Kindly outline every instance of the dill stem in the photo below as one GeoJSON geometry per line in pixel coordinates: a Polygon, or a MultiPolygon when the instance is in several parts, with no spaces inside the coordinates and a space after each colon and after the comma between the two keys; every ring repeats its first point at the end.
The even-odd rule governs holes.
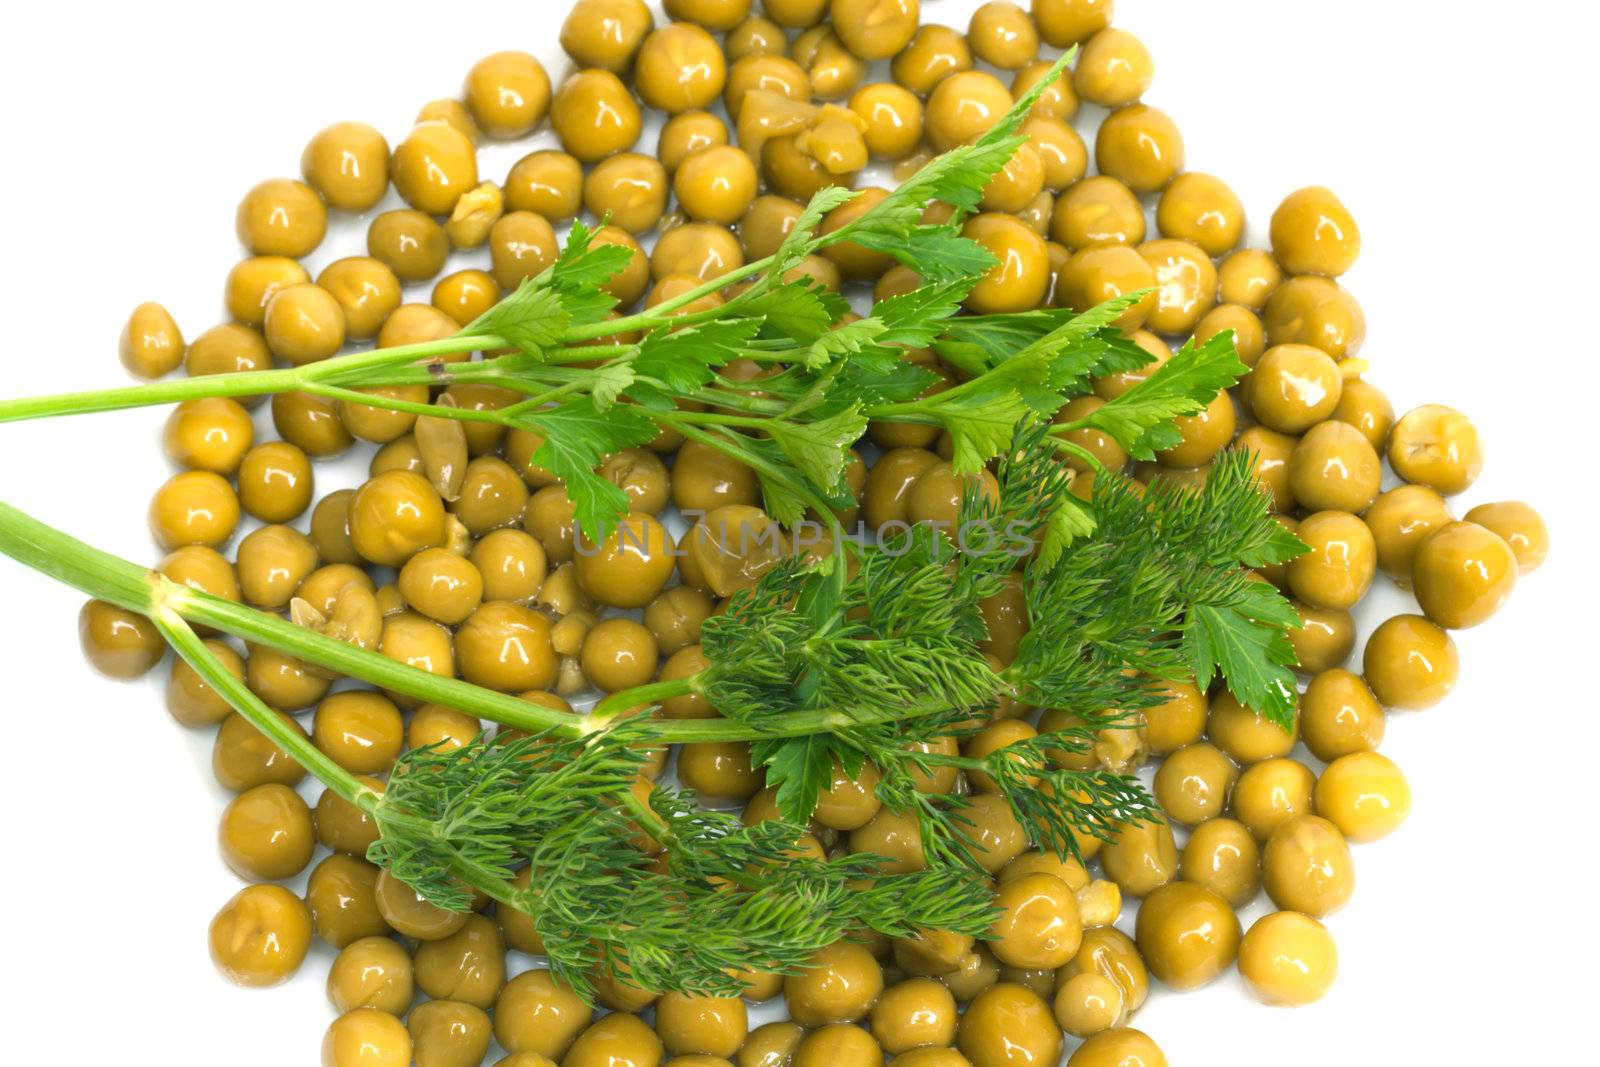
{"type": "Polygon", "coordinates": [[[380,793],[366,785],[317,748],[315,744],[257,697],[244,682],[227,670],[205,645],[186,620],[167,604],[157,602],[148,616],[168,643],[236,712],[299,764],[346,800],[369,814],[375,811],[380,793]]]}
{"type": "MultiPolygon", "coordinates": [[[[531,733],[544,733],[577,739],[605,729],[608,723],[548,708],[454,678],[436,675],[295,625],[281,617],[175,583],[136,564],[93,547],[0,501],[0,552],[93,597],[151,618],[160,609],[350,677],[531,733]]],[[[758,726],[725,718],[651,721],[649,740],[666,744],[783,739],[844,730],[869,722],[910,720],[942,711],[946,704],[932,701],[866,717],[845,709],[823,708],[792,713],[769,725],[758,726]]],[[[612,694],[601,703],[607,708],[633,708],[694,690],[693,678],[680,682],[656,683],[612,694]]]]}
{"type": "Polygon", "coordinates": [[[596,728],[606,724],[618,716],[645,705],[659,704],[664,700],[691,694],[695,691],[692,676],[686,678],[662,680],[613,693],[601,699],[585,717],[586,723],[596,728]]]}
{"type": "Polygon", "coordinates": [[[314,743],[271,709],[215,657],[185,619],[168,604],[157,603],[149,616],[170,646],[243,718],[291,757],[299,765],[348,802],[383,824],[402,827],[439,845],[455,875],[499,901],[524,912],[529,908],[521,890],[501,878],[496,871],[462,856],[434,822],[383,807],[383,793],[368,786],[321,751],[314,743]]]}

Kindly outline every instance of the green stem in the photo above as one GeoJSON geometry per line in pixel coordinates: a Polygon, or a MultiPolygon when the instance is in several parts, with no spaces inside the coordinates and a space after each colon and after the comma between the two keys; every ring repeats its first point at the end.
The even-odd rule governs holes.
{"type": "Polygon", "coordinates": [[[1089,464],[1092,472],[1096,474],[1103,473],[1105,468],[1100,459],[1087,449],[1074,443],[1057,437],[1051,438],[1057,451],[1069,454],[1089,464]]]}
{"type": "Polygon", "coordinates": [[[769,423],[770,419],[747,416],[740,416],[714,412],[692,412],[684,411],[675,416],[683,421],[699,424],[741,427],[755,429],[762,429],[769,423]]]}
{"type": "Polygon", "coordinates": [[[313,742],[265,704],[245,684],[222,665],[186,621],[169,606],[157,606],[150,617],[169,644],[241,716],[300,765],[343,799],[386,824],[402,826],[437,843],[455,875],[501,902],[525,911],[529,906],[520,889],[500,878],[497,872],[462,856],[434,822],[417,818],[405,812],[384,809],[383,792],[372,789],[317,748],[313,742]]]}
{"type": "Polygon", "coordinates": [[[304,391],[339,401],[422,416],[452,418],[460,421],[505,424],[503,409],[481,409],[454,407],[444,404],[420,403],[354,389],[308,382],[304,391]]]}
{"type": "Polygon", "coordinates": [[[371,814],[376,808],[380,792],[372,789],[325,754],[287,719],[272,710],[214,656],[188,623],[168,605],[156,606],[149,616],[168,643],[236,712],[299,764],[346,800],[371,814]]]}
{"type": "Polygon", "coordinates": [[[572,380],[536,394],[529,394],[522,400],[504,409],[499,409],[501,414],[508,420],[523,412],[540,408],[574,392],[581,392],[586,383],[580,380],[572,380]]]}
{"type": "Polygon", "coordinates": [[[488,342],[503,343],[495,336],[456,335],[445,339],[354,354],[298,367],[191,377],[117,388],[0,400],[0,422],[119,410],[172,403],[209,397],[242,396],[307,390],[314,384],[330,385],[342,377],[392,364],[411,362],[437,355],[475,350],[488,342]]]}
{"type": "Polygon", "coordinates": [[[746,411],[756,414],[781,414],[787,410],[789,406],[786,402],[718,388],[701,388],[687,395],[687,399],[714,406],[746,411]]]}
{"type": "Polygon", "coordinates": [[[831,515],[834,506],[816,493],[808,483],[795,483],[787,474],[747,448],[741,448],[727,435],[738,436],[731,431],[721,434],[707,433],[684,417],[700,413],[673,412],[656,414],[659,422],[752,468],[784,486],[803,500],[820,515],[831,515]]]}
{"type": "Polygon", "coordinates": [[[640,707],[658,704],[665,700],[689,695],[695,691],[691,676],[679,679],[662,680],[613,693],[600,700],[593,708],[587,717],[591,723],[606,723],[619,715],[640,707]]]}
{"type": "Polygon", "coordinates": [[[670,313],[695,301],[717,293],[731,284],[762,271],[773,262],[773,257],[769,256],[711,280],[691,290],[638,314],[568,329],[564,339],[569,342],[610,336],[667,325],[682,325],[706,317],[706,312],[688,316],[672,316],[670,313]]]}
{"type": "Polygon", "coordinates": [[[310,380],[337,380],[352,372],[363,372],[372,368],[414,362],[436,356],[504,347],[506,342],[497,335],[459,333],[445,338],[430,341],[377,349],[321,361],[298,368],[310,380]]]}
{"type": "MultiPolygon", "coordinates": [[[[580,738],[607,728],[609,716],[573,715],[452,678],[439,676],[296,626],[280,617],[170,581],[135,564],[88,545],[0,501],[0,552],[87,594],[149,617],[163,608],[192,623],[203,624],[255,644],[266,646],[325,669],[528,732],[580,738]]],[[[915,719],[944,710],[945,704],[932,701],[871,718],[832,708],[791,713],[775,725],[758,727],[725,718],[653,721],[651,740],[663,743],[734,742],[798,737],[850,728],[865,722],[915,719]]],[[[692,681],[657,683],[615,693],[602,702],[605,708],[647,706],[662,698],[694,691],[692,681]]]]}
{"type": "Polygon", "coordinates": [[[156,382],[136,386],[0,400],[0,423],[66,415],[113,411],[131,408],[182,402],[190,399],[243,396],[299,390],[304,383],[298,368],[210,375],[156,382]]]}

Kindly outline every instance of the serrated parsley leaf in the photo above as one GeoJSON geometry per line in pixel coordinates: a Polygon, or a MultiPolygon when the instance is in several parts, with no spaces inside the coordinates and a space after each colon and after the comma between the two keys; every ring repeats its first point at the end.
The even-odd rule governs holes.
{"type": "Polygon", "coordinates": [[[884,324],[874,316],[843,324],[822,334],[802,353],[801,362],[809,370],[820,370],[842,356],[883,356],[887,351],[877,342],[885,329],[884,324]]]}
{"type": "Polygon", "coordinates": [[[1225,678],[1229,689],[1242,705],[1261,713],[1286,730],[1293,728],[1296,697],[1292,668],[1298,661],[1283,626],[1291,625],[1279,616],[1275,620],[1255,618],[1246,605],[1225,606],[1195,605],[1190,608],[1182,628],[1184,652],[1196,675],[1196,683],[1203,691],[1219,673],[1225,678]]]}
{"type": "Polygon", "coordinates": [[[830,490],[838,486],[848,455],[847,450],[865,433],[867,422],[858,405],[852,404],[844,410],[811,422],[772,421],[767,432],[798,469],[812,484],[830,490]]]}
{"type": "MultiPolygon", "coordinates": [[[[810,503],[807,489],[814,497],[833,500],[833,483],[818,485],[810,484],[807,478],[772,437],[752,437],[736,436],[735,441],[744,461],[755,470],[762,489],[766,512],[784,526],[791,528],[802,520],[810,503]]],[[[840,498],[839,505],[844,507],[850,501],[840,498]]]]}
{"type": "Polygon", "coordinates": [[[1105,301],[1086,311],[1073,315],[1068,325],[1073,332],[1080,336],[1087,336],[1101,329],[1115,325],[1123,313],[1149,295],[1153,290],[1145,288],[1131,291],[1105,301]]]}
{"type": "Polygon", "coordinates": [[[711,382],[715,369],[742,355],[746,347],[760,330],[762,320],[751,318],[714,320],[685,327],[656,329],[644,338],[632,363],[636,377],[655,380],[674,392],[689,392],[711,382]]]}
{"type": "Polygon", "coordinates": [[[882,322],[885,328],[880,338],[881,343],[924,349],[945,329],[947,322],[959,312],[974,283],[971,278],[947,281],[937,284],[925,284],[912,291],[877,302],[872,309],[872,316],[882,322]]]}
{"type": "Polygon", "coordinates": [[[597,287],[609,281],[627,267],[634,253],[632,249],[620,245],[605,243],[597,246],[592,243],[595,232],[575,220],[564,248],[550,271],[550,283],[560,290],[574,290],[597,287]]]}
{"type": "Polygon", "coordinates": [[[980,277],[999,262],[983,245],[962,235],[957,226],[885,225],[864,227],[852,232],[852,240],[863,247],[889,255],[916,272],[925,282],[939,282],[980,277]]]}
{"type": "Polygon", "coordinates": [[[793,739],[758,742],[752,754],[757,765],[766,766],[766,784],[777,789],[775,799],[780,813],[786,821],[799,825],[808,824],[820,794],[832,785],[835,757],[832,744],[825,735],[815,734],[793,739]]]}
{"type": "Polygon", "coordinates": [[[1223,331],[1197,347],[1192,339],[1142,382],[1100,407],[1083,421],[1112,435],[1135,459],[1152,460],[1156,451],[1174,446],[1181,438],[1173,419],[1198,413],[1249,370],[1237,356],[1231,331],[1223,331]]]}
{"type": "Polygon", "coordinates": [[[557,261],[534,281],[547,285],[560,294],[562,305],[570,317],[570,325],[585,325],[601,321],[618,305],[618,299],[600,287],[625,268],[634,253],[630,248],[608,243],[596,246],[592,243],[595,233],[580,222],[575,222],[557,261]]]}
{"type": "Polygon", "coordinates": [[[1015,390],[1007,388],[936,395],[939,402],[931,407],[953,438],[952,468],[957,474],[976,473],[989,461],[1007,450],[1016,427],[1028,417],[1031,409],[1015,390]]]}
{"type": "Polygon", "coordinates": [[[855,403],[868,410],[876,406],[913,401],[932,385],[942,379],[921,365],[898,360],[878,361],[857,357],[841,362],[839,371],[832,380],[822,403],[810,410],[819,418],[855,403]]]}
{"type": "Polygon", "coordinates": [[[768,273],[775,278],[808,254],[817,229],[826,215],[860,195],[860,191],[840,186],[827,186],[814,194],[779,247],[768,273]]]}
{"type": "Polygon", "coordinates": [[[977,209],[988,185],[1027,140],[1016,133],[1043,93],[1067,66],[1076,49],[1061,57],[1046,75],[1007,112],[998,123],[973,144],[959,146],[928,163],[857,220],[823,239],[824,244],[845,240],[891,255],[930,282],[979,276],[994,267],[994,257],[980,245],[960,235],[962,215],[977,209]],[[921,221],[929,204],[944,202],[958,209],[950,223],[928,226],[921,221]]]}
{"type": "Polygon", "coordinates": [[[763,319],[765,332],[774,336],[803,341],[814,340],[832,327],[849,309],[849,303],[809,278],[800,278],[774,287],[752,289],[731,301],[722,311],[729,316],[748,316],[763,319]]]}
{"type": "Polygon", "coordinates": [[[1065,397],[1054,383],[1054,364],[1065,357],[1053,351],[1048,337],[1003,362],[985,375],[982,380],[994,388],[1005,388],[1014,391],[1034,413],[1045,419],[1052,417],[1065,402],[1065,397]]]}
{"type": "Polygon", "coordinates": [[[1096,527],[1094,513],[1090,505],[1069,494],[1059,499],[1051,512],[1036,555],[1036,564],[1047,569],[1055,563],[1065,549],[1075,540],[1091,535],[1096,527]]]}
{"type": "Polygon", "coordinates": [[[591,392],[597,411],[605,411],[613,405],[621,393],[635,382],[635,371],[630,363],[618,360],[603,365],[593,370],[588,380],[592,383],[591,392]]]}
{"type": "Polygon", "coordinates": [[[1241,564],[1255,568],[1284,563],[1308,551],[1311,547],[1293,533],[1274,522],[1278,528],[1274,531],[1258,546],[1244,550],[1240,555],[1241,564]]]}
{"type": "Polygon", "coordinates": [[[594,472],[607,456],[622,449],[646,444],[659,433],[655,422],[646,412],[629,405],[616,405],[602,412],[591,397],[582,397],[557,406],[523,414],[516,419],[520,426],[544,437],[542,442],[533,452],[530,463],[545,468],[562,481],[573,504],[575,521],[587,536],[598,537],[604,527],[627,513],[629,500],[619,487],[594,472]]]}
{"type": "Polygon", "coordinates": [[[559,346],[572,319],[564,305],[561,295],[536,279],[525,278],[514,292],[500,301],[470,323],[462,332],[470,334],[493,334],[533,357],[542,359],[544,352],[559,346]]]}

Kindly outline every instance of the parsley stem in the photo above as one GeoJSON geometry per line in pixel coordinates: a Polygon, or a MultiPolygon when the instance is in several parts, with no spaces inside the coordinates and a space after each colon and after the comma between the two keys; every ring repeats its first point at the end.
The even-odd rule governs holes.
{"type": "Polygon", "coordinates": [[[375,349],[304,365],[298,368],[308,380],[339,379],[352,372],[364,372],[373,368],[412,363],[436,356],[506,347],[506,341],[497,335],[460,333],[431,341],[375,349]]]}
{"type": "Polygon", "coordinates": [[[1092,471],[1096,474],[1102,473],[1105,467],[1091,451],[1076,444],[1058,437],[1051,437],[1050,439],[1057,451],[1069,454],[1089,464],[1092,471]]]}
{"type": "Polygon", "coordinates": [[[444,339],[369,351],[296,367],[189,377],[108,389],[0,400],[0,422],[119,410],[210,397],[233,397],[307,390],[316,385],[332,386],[342,379],[385,366],[502,344],[500,337],[458,334],[444,339]]]}
{"type": "Polygon", "coordinates": [[[243,372],[160,381],[136,386],[0,400],[0,423],[66,415],[113,411],[145,406],[165,404],[206,397],[234,397],[296,390],[302,386],[303,378],[298,368],[243,372]]]}
{"type": "Polygon", "coordinates": [[[717,450],[747,465],[801,499],[819,515],[830,515],[834,507],[813,490],[809,484],[796,482],[784,471],[750,448],[735,443],[739,435],[729,429],[715,434],[704,431],[685,419],[685,415],[700,415],[705,413],[657,413],[658,421],[690,438],[717,450]]]}
{"type": "Polygon", "coordinates": [[[756,429],[761,429],[770,423],[770,418],[759,418],[714,412],[681,412],[677,417],[683,421],[700,424],[745,427],[756,429]]]}
{"type": "Polygon", "coordinates": [[[562,338],[568,343],[610,336],[663,325],[688,323],[705,317],[708,313],[698,313],[688,316],[672,316],[672,312],[707,296],[716,294],[728,286],[766,269],[773,261],[774,257],[769,256],[708,281],[697,287],[635,315],[593,323],[568,329],[562,338]]]}
{"type": "Polygon", "coordinates": [[[455,407],[441,404],[421,403],[363,391],[318,383],[308,384],[304,391],[330,399],[421,416],[444,417],[465,421],[504,424],[503,409],[479,409],[455,407]]]}
{"type": "Polygon", "coordinates": [[[758,414],[779,414],[789,407],[785,402],[722,389],[704,388],[688,394],[687,398],[717,407],[734,408],[758,414]]]}
{"type": "Polygon", "coordinates": [[[639,347],[637,344],[612,344],[610,345],[585,345],[568,347],[548,354],[545,362],[552,364],[580,363],[629,355],[637,351],[639,347]]]}

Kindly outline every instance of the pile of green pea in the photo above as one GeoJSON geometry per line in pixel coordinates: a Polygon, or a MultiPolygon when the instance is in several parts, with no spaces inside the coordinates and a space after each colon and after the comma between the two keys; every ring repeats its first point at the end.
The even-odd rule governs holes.
{"type": "MultiPolygon", "coordinates": [[[[1328,991],[1338,966],[1325,919],[1354,891],[1353,843],[1385,837],[1406,819],[1411,794],[1400,768],[1379,752],[1388,710],[1429,708],[1451,692],[1460,667],[1451,631],[1485,622],[1549,549],[1539,514],[1519,501],[1453,508],[1484,462],[1476,430],[1462,413],[1431,403],[1400,416],[1366,375],[1362,308],[1339,280],[1360,252],[1356,221],[1328,189],[1298,189],[1272,212],[1269,249],[1243,247],[1244,205],[1221,179],[1184,169],[1183,139],[1170,116],[1143,102],[1155,66],[1136,35],[1110,25],[1111,0],[986,2],[965,31],[923,23],[914,0],[669,0],[664,24],[639,0],[577,0],[560,36],[576,70],[555,86],[533,55],[499,51],[470,69],[461,98],[429,102],[399,144],[356,121],[322,129],[304,149],[301,178],[262,181],[240,202],[236,229],[249,254],[226,277],[227,321],[188,341],[159,304],[137,307],[121,340],[122,362],[139,377],[248,371],[449,336],[555,258],[559,223],[610,217],[595,238],[635,252],[609,288],[625,311],[682,293],[777,248],[813,192],[856,182],[873,160],[902,178],[937,153],[981,136],[1051,66],[1041,49],[1081,48],[1074,69],[1051,85],[1022,129],[1028,139],[965,228],[1001,261],[967,302],[977,313],[1091,306],[1132,289],[1154,289],[1121,323],[1159,365],[1182,339],[1232,330],[1249,377],[1181,426],[1181,443],[1138,465],[1103,433],[1074,434],[1099,465],[1071,459],[1080,495],[1100,476],[1199,485],[1223,449],[1249,449],[1280,521],[1312,550],[1260,576],[1290,593],[1305,625],[1292,634],[1304,682],[1295,731],[1285,732],[1227,694],[1178,683],[1137,729],[1104,730],[1091,753],[1059,755],[1062,765],[1130,773],[1158,758],[1152,787],[1167,819],[1081,842],[1082,863],[1033,851],[993,782],[952,770],[928,777],[927,792],[968,794],[977,862],[994,877],[1000,914],[988,941],[946,933],[836,943],[796,976],[747,973],[744,999],[662,995],[598,974],[601,1016],[535,962],[543,947],[528,917],[493,908],[444,913],[365,860],[372,822],[331,792],[303,800],[304,772],[179,660],[171,665],[166,706],[181,724],[215,730],[215,778],[234,794],[218,830],[223,861],[250,884],[225,905],[210,928],[213,959],[234,982],[268,986],[295,974],[315,937],[334,948],[325,1065],[470,1067],[500,1044],[499,1067],[1038,1067],[1163,1067],[1162,1051],[1129,1022],[1151,987],[1197,988],[1234,967],[1265,1002],[1304,1005],[1328,991]],[[365,253],[332,260],[314,279],[299,261],[322,245],[329,213],[378,210],[392,187],[404,203],[371,216],[365,253]],[[1387,619],[1368,637],[1356,671],[1354,609],[1382,573],[1414,592],[1418,610],[1387,619]],[[479,173],[478,145],[529,136],[548,119],[560,147],[529,151],[498,181],[479,173]],[[1236,913],[1264,890],[1277,909],[1243,931],[1236,913]],[[636,151],[648,108],[667,115],[653,152],[636,151]],[[788,1018],[751,1027],[750,1005],[781,998],[788,1018]],[[1106,109],[1088,156],[1080,105],[1106,109]],[[302,894],[281,885],[312,867],[302,894]]],[[[570,712],[572,700],[700,670],[699,626],[774,561],[714,533],[768,523],[751,469],[672,433],[608,459],[602,471],[628,494],[634,513],[602,543],[577,552],[564,488],[530,461],[537,435],[290,393],[270,399],[271,440],[252,414],[261,398],[189,400],[168,417],[164,449],[180,471],[157,490],[149,512],[164,575],[429,670],[570,712]],[[362,443],[373,447],[364,484],[315,495],[316,466],[362,443]],[[674,510],[707,514],[676,536],[674,510]]],[[[376,787],[407,747],[466,744],[484,725],[459,710],[356,687],[271,649],[209,638],[211,651],[324,753],[376,787]]],[[[873,424],[847,470],[868,526],[946,516],[962,493],[946,437],[925,426],[873,424]]],[[[836,776],[799,848],[875,852],[907,871],[924,863],[915,820],[881,808],[873,767],[836,776]]],[[[669,754],[676,779],[754,823],[777,811],[745,744],[703,744],[669,754]]],[[[161,662],[164,646],[146,619],[94,601],[81,614],[83,646],[101,671],[132,678],[161,662]]],[[[829,288],[882,299],[920,284],[912,270],[846,243],[795,268],[829,288]]],[[[1000,698],[991,721],[959,746],[973,756],[1075,721],[1000,698]]],[[[985,606],[994,663],[1009,663],[1028,624],[1019,576],[985,606]]],[[[494,385],[389,388],[390,397],[485,410],[519,399],[494,385]]],[[[1074,421],[1143,380],[1151,368],[1101,379],[1060,413],[1074,421]]],[[[702,696],[665,701],[666,717],[716,716],[702,696]]],[[[824,223],[839,226],[887,194],[870,187],[824,223]]],[[[939,390],[960,379],[930,351],[905,352],[940,375],[939,390]]],[[[664,751],[641,787],[669,767],[664,751]]]]}

